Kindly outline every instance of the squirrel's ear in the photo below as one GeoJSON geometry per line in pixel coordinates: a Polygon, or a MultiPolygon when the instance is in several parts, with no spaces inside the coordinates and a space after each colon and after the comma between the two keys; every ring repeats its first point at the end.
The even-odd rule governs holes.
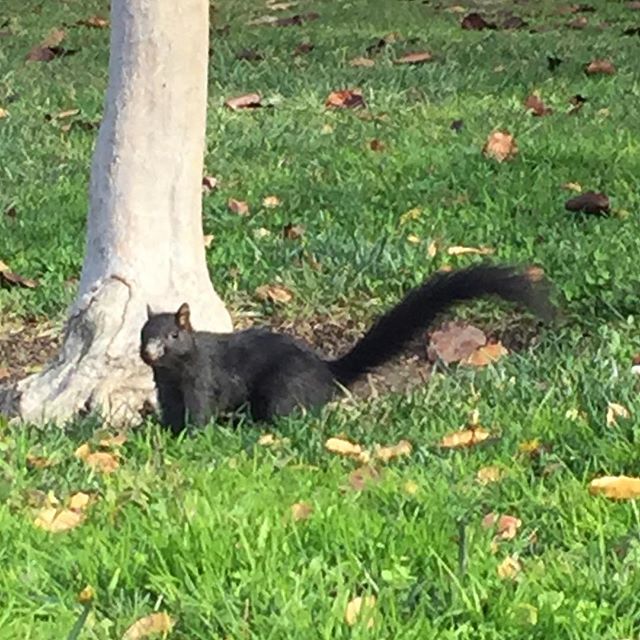
{"type": "Polygon", "coordinates": [[[192,329],[190,322],[190,310],[189,306],[185,301],[179,308],[175,315],[175,319],[176,323],[179,328],[187,331],[191,331],[192,329]]]}
{"type": "Polygon", "coordinates": [[[149,319],[153,317],[153,315],[154,315],[150,305],[148,304],[146,305],[147,317],[149,319]]]}

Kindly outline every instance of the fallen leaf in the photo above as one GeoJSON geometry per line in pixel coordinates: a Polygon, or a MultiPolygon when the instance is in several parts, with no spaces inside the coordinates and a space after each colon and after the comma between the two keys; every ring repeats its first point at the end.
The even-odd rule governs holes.
{"type": "Polygon", "coordinates": [[[373,454],[374,458],[386,463],[395,458],[411,455],[412,450],[412,446],[410,442],[406,440],[401,440],[396,445],[383,447],[377,446],[373,454]]]}
{"type": "Polygon", "coordinates": [[[206,249],[210,248],[215,238],[215,236],[211,234],[206,234],[204,235],[203,236],[203,242],[204,246],[206,249]]]}
{"type": "Polygon", "coordinates": [[[428,246],[427,251],[427,257],[432,258],[436,256],[438,248],[437,243],[436,241],[431,241],[428,246]]]}
{"type": "Polygon", "coordinates": [[[276,449],[278,449],[289,444],[290,444],[290,439],[285,437],[286,438],[280,438],[275,436],[274,434],[266,433],[261,436],[258,440],[258,444],[265,447],[276,449]]]}
{"type": "Polygon", "coordinates": [[[476,479],[478,483],[482,485],[486,485],[500,481],[504,476],[504,471],[501,467],[494,465],[480,468],[476,474],[476,479]]]}
{"type": "Polygon", "coordinates": [[[614,65],[610,60],[604,59],[595,59],[586,65],[584,70],[587,75],[597,75],[599,74],[612,75],[616,73],[616,69],[614,65]]]}
{"type": "Polygon", "coordinates": [[[380,152],[384,151],[385,147],[385,144],[375,137],[374,139],[370,140],[369,144],[369,148],[373,151],[376,152],[380,152]]]}
{"type": "Polygon", "coordinates": [[[458,323],[446,323],[442,329],[432,332],[428,352],[429,358],[433,361],[438,359],[447,364],[458,362],[473,353],[477,348],[485,345],[487,340],[485,334],[479,328],[469,325],[458,323]]]}
{"type": "Polygon", "coordinates": [[[580,16],[575,19],[569,22],[568,22],[566,26],[572,29],[579,30],[583,29],[588,26],[588,18],[584,16],[580,16]]]}
{"type": "Polygon", "coordinates": [[[356,469],[349,475],[348,480],[349,486],[356,491],[362,491],[370,485],[378,483],[382,477],[382,472],[370,465],[366,465],[356,469]]]}
{"type": "Polygon", "coordinates": [[[332,91],[325,102],[325,107],[330,108],[347,109],[358,108],[362,108],[366,106],[361,92],[359,89],[344,89],[346,90],[332,91]]]}
{"type": "Polygon", "coordinates": [[[281,203],[280,199],[274,195],[270,195],[263,198],[262,203],[265,208],[274,208],[278,207],[281,203]]]}
{"type": "Polygon", "coordinates": [[[593,495],[599,494],[612,499],[634,499],[640,497],[640,478],[630,477],[624,476],[606,476],[592,480],[589,486],[589,492],[593,495]]]}
{"type": "Polygon", "coordinates": [[[75,450],[74,455],[76,458],[84,461],[90,455],[91,451],[90,447],[88,443],[84,443],[75,450]]]}
{"type": "Polygon", "coordinates": [[[349,60],[349,65],[353,67],[372,67],[375,65],[375,61],[372,59],[364,57],[357,57],[349,60]]]}
{"type": "Polygon", "coordinates": [[[105,452],[92,452],[84,460],[85,463],[94,470],[103,473],[108,474],[112,473],[118,469],[120,465],[118,460],[113,454],[105,452]]]}
{"type": "Polygon", "coordinates": [[[137,640],[148,637],[153,634],[166,634],[170,632],[174,625],[172,618],[165,612],[157,612],[141,618],[140,618],[127,629],[122,637],[122,640],[137,640]]]}
{"type": "Polygon", "coordinates": [[[249,216],[249,206],[247,202],[239,200],[232,198],[230,198],[227,203],[228,208],[231,212],[236,214],[240,216],[249,216]]]}
{"type": "Polygon", "coordinates": [[[298,56],[305,55],[309,53],[314,49],[314,44],[307,42],[300,42],[296,47],[293,52],[293,56],[298,56]]]}
{"type": "Polygon", "coordinates": [[[486,440],[490,437],[490,433],[481,427],[473,428],[457,431],[443,437],[439,444],[444,448],[464,448],[474,446],[486,440]]]}
{"type": "Polygon", "coordinates": [[[342,438],[332,437],[325,442],[325,449],[331,453],[349,457],[353,457],[368,462],[368,456],[366,451],[359,445],[342,438]]]}
{"type": "Polygon", "coordinates": [[[606,415],[606,423],[608,427],[616,426],[618,418],[628,419],[632,416],[629,411],[626,407],[622,405],[617,403],[609,402],[608,405],[606,415]]]}
{"type": "Polygon", "coordinates": [[[87,585],[77,596],[77,601],[83,605],[87,605],[93,601],[95,597],[95,590],[91,585],[87,585]]]}
{"type": "Polygon", "coordinates": [[[553,113],[552,109],[546,106],[538,95],[533,94],[528,96],[524,102],[524,105],[526,109],[531,111],[532,115],[540,117],[542,116],[549,115],[553,113]]]}
{"type": "Polygon", "coordinates": [[[484,145],[482,150],[485,156],[494,159],[499,162],[512,159],[518,152],[517,142],[513,136],[506,130],[492,132],[488,137],[484,145]]]}
{"type": "Polygon", "coordinates": [[[9,112],[6,109],[0,108],[0,119],[3,119],[8,117],[9,116],[9,112]]]}
{"type": "Polygon", "coordinates": [[[76,22],[77,25],[100,29],[109,28],[109,21],[105,18],[96,15],[76,22]]]}
{"type": "Polygon", "coordinates": [[[70,496],[68,505],[69,509],[76,511],[84,511],[89,505],[92,497],[88,494],[83,492],[78,492],[70,496]]]}
{"type": "Polygon", "coordinates": [[[597,215],[609,213],[610,205],[608,197],[603,193],[589,191],[570,199],[565,202],[565,209],[574,212],[580,212],[597,215]]]}
{"type": "Polygon", "coordinates": [[[70,530],[80,525],[83,521],[85,517],[82,512],[70,509],[59,509],[55,507],[45,507],[38,512],[34,520],[34,525],[37,527],[53,533],[58,533],[70,530]]]}
{"type": "Polygon", "coordinates": [[[262,107],[262,96],[258,93],[251,93],[226,99],[224,105],[233,110],[249,109],[262,107]]]}
{"type": "Polygon", "coordinates": [[[496,252],[494,248],[488,247],[474,247],[456,246],[452,246],[447,249],[447,254],[451,256],[457,256],[470,254],[475,255],[490,255],[496,252]]]}
{"type": "Polygon", "coordinates": [[[497,566],[497,572],[500,579],[505,580],[514,580],[522,570],[522,565],[516,556],[508,556],[497,566]]]}
{"type": "Polygon", "coordinates": [[[266,228],[262,227],[259,228],[254,230],[253,234],[257,239],[261,239],[267,237],[271,235],[271,231],[266,228]]]}
{"type": "Polygon", "coordinates": [[[562,188],[569,191],[573,191],[579,193],[582,191],[582,186],[578,183],[572,182],[568,182],[561,185],[562,188]]]}
{"type": "Polygon", "coordinates": [[[275,1],[277,2],[267,2],[267,6],[269,10],[276,11],[285,11],[290,9],[296,6],[299,2],[281,2],[275,1]]]}
{"type": "Polygon", "coordinates": [[[237,60],[244,61],[253,62],[262,61],[264,58],[263,54],[254,49],[248,48],[244,48],[236,51],[235,57],[237,60]]]}
{"type": "Polygon", "coordinates": [[[494,343],[490,343],[480,347],[466,357],[461,362],[461,364],[477,367],[483,367],[495,362],[510,352],[499,342],[494,343]]]}
{"type": "Polygon", "coordinates": [[[360,620],[366,621],[366,628],[372,628],[374,623],[373,616],[376,604],[376,598],[373,594],[362,597],[359,596],[354,598],[347,604],[344,615],[346,625],[353,626],[360,620]]]}
{"type": "Polygon", "coordinates": [[[258,299],[262,301],[269,301],[275,303],[281,303],[285,304],[289,302],[293,299],[293,295],[291,291],[282,285],[276,284],[267,284],[259,287],[255,290],[255,294],[258,299]]]}
{"type": "Polygon", "coordinates": [[[26,61],[48,62],[58,57],[73,55],[77,50],[66,49],[59,46],[65,37],[65,31],[61,29],[53,29],[46,38],[42,42],[31,49],[26,56],[26,61]]]}
{"type": "Polygon", "coordinates": [[[420,237],[414,234],[409,234],[407,237],[407,241],[411,244],[415,245],[420,244],[421,240],[420,237]]]}
{"type": "Polygon", "coordinates": [[[311,516],[313,512],[313,508],[310,504],[303,502],[299,502],[294,504],[290,506],[291,516],[294,521],[300,521],[307,520],[311,516]]]}
{"type": "Polygon", "coordinates": [[[482,523],[483,528],[494,528],[496,532],[495,540],[510,540],[516,537],[518,530],[522,526],[522,521],[517,517],[505,514],[499,516],[493,512],[484,516],[482,523]]]}
{"type": "Polygon", "coordinates": [[[99,446],[107,448],[118,448],[123,446],[127,441],[127,437],[125,433],[119,433],[112,435],[107,435],[99,439],[99,446]]]}
{"type": "Polygon", "coordinates": [[[25,278],[11,271],[9,267],[4,262],[0,261],[0,283],[1,283],[7,286],[20,286],[26,288],[36,288],[38,285],[38,281],[33,279],[25,278]]]}
{"type": "Polygon", "coordinates": [[[463,17],[461,23],[461,27],[466,30],[475,30],[496,29],[495,23],[491,23],[485,20],[482,15],[476,12],[472,12],[463,17]]]}
{"type": "Polygon", "coordinates": [[[401,215],[399,219],[399,224],[403,225],[410,221],[418,219],[422,214],[422,209],[419,207],[415,207],[410,209],[401,215]]]}
{"type": "Polygon", "coordinates": [[[218,184],[218,179],[213,176],[204,176],[202,180],[202,191],[206,193],[210,192],[217,188],[218,184]]]}
{"type": "Polygon", "coordinates": [[[531,440],[520,443],[518,449],[521,454],[527,455],[533,458],[536,458],[540,456],[544,453],[551,451],[551,445],[543,443],[538,439],[536,438],[531,440]]]}
{"type": "Polygon", "coordinates": [[[0,381],[10,377],[10,370],[5,367],[0,367],[0,381]]]}
{"type": "Polygon", "coordinates": [[[58,462],[58,460],[44,456],[36,455],[28,453],[26,457],[26,462],[28,467],[32,469],[44,469],[56,465],[58,462]]]}
{"type": "Polygon", "coordinates": [[[304,235],[305,231],[305,227],[301,225],[291,223],[287,223],[283,228],[282,232],[285,239],[294,240],[300,239],[304,235]]]}
{"type": "Polygon", "coordinates": [[[401,64],[412,65],[421,64],[427,62],[433,61],[433,54],[428,51],[417,51],[408,53],[394,60],[394,64],[401,64]]]}

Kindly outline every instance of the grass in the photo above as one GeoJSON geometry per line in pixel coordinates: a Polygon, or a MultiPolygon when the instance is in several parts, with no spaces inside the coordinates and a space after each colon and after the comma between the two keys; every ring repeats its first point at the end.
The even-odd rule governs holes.
{"type": "MultiPolygon", "coordinates": [[[[256,444],[261,433],[249,424],[237,429],[213,427],[191,438],[173,439],[150,423],[133,435],[123,448],[123,465],[112,476],[94,474],[72,454],[97,426],[88,418],[69,434],[4,426],[0,432],[0,636],[4,639],[65,638],[83,611],[75,596],[88,583],[96,589],[95,603],[79,638],[118,638],[133,620],[159,609],[178,619],[172,638],[230,638],[632,638],[640,633],[639,515],[635,501],[616,503],[588,495],[587,483],[599,474],[640,475],[637,382],[629,370],[638,342],[638,204],[640,92],[636,72],[640,39],[620,35],[640,18],[621,2],[594,1],[586,30],[567,30],[554,2],[522,5],[522,13],[532,24],[553,27],[544,32],[462,31],[456,14],[413,1],[303,2],[295,10],[318,10],[322,18],[299,27],[247,27],[247,20],[267,12],[249,1],[221,1],[217,25],[230,24],[230,33],[212,42],[207,173],[221,177],[222,187],[204,198],[204,232],[216,234],[208,256],[214,282],[234,313],[279,314],[305,321],[319,313],[347,313],[363,324],[438,267],[469,264],[473,257],[427,256],[428,243],[495,247],[495,260],[540,264],[554,282],[565,319],[535,345],[484,370],[442,370],[409,396],[393,396],[281,421],[272,431],[289,442],[275,451],[256,444]],[[324,453],[324,440],[340,432],[368,446],[408,438],[416,447],[410,459],[390,464],[380,482],[359,493],[343,489],[355,464],[324,453]],[[100,494],[82,527],[54,536],[33,527],[29,503],[50,490],[62,500],[79,489],[100,494]],[[463,425],[473,409],[500,439],[469,451],[444,452],[436,446],[441,437],[463,425]],[[563,211],[568,181],[609,194],[614,212],[609,218],[581,217],[563,211]],[[493,128],[509,128],[521,148],[517,160],[499,165],[484,159],[479,149],[493,128]],[[328,112],[322,105],[330,90],[359,85],[375,119],[363,119],[353,112],[328,112]],[[482,516],[491,511],[516,515],[523,521],[517,536],[491,553],[492,532],[481,527],[482,516]],[[352,596],[376,594],[376,626],[345,626],[342,612],[352,596]],[[254,287],[279,280],[292,289],[296,298],[282,310],[255,302],[254,287]],[[405,38],[376,55],[375,68],[352,68],[347,61],[390,30],[405,38]],[[222,107],[225,97],[258,89],[275,108],[233,114],[222,107]],[[432,49],[438,60],[419,67],[397,67],[391,60],[409,49],[432,49]],[[611,57],[619,70],[615,76],[585,77],[581,65],[596,57],[611,57]],[[535,89],[556,113],[532,119],[521,103],[535,89]],[[507,472],[503,481],[482,487],[474,480],[478,469],[497,464],[507,472]],[[633,417],[609,428],[604,420],[608,401],[628,406],[633,417]],[[498,579],[497,566],[515,553],[524,567],[515,581],[498,579]],[[253,215],[240,219],[225,208],[228,197],[249,201],[253,215]],[[308,521],[292,522],[289,507],[300,500],[315,507],[308,521]],[[281,239],[281,228],[288,222],[305,225],[306,233],[298,242],[281,239]],[[262,62],[238,62],[233,54],[249,46],[266,55],[262,62]],[[56,466],[33,470],[26,463],[29,452],[55,459],[56,466]],[[578,115],[566,116],[570,96],[580,93],[589,99],[578,115]],[[520,444],[537,439],[547,446],[537,457],[519,453],[520,444]],[[293,59],[290,52],[304,39],[316,45],[309,54],[293,59]],[[275,193],[283,202],[276,210],[263,209],[262,198],[275,193]],[[417,206],[421,214],[403,226],[400,215],[417,206]],[[547,54],[565,60],[556,71],[547,69],[547,54]],[[368,149],[373,137],[386,144],[380,153],[368,149]],[[462,132],[452,132],[450,122],[464,119],[462,132]]],[[[78,107],[77,120],[92,122],[100,118],[106,78],[108,32],[69,26],[64,45],[80,51],[47,64],[25,64],[23,55],[52,29],[104,11],[104,3],[4,1],[0,17],[13,34],[0,40],[0,106],[10,112],[0,123],[0,212],[14,206],[17,216],[0,215],[0,256],[15,272],[40,279],[40,288],[0,290],[1,314],[15,323],[32,318],[63,319],[82,261],[87,176],[95,132],[76,126],[67,132],[44,115],[78,107]]],[[[484,303],[459,312],[483,326],[502,326],[506,308],[484,303]]]]}

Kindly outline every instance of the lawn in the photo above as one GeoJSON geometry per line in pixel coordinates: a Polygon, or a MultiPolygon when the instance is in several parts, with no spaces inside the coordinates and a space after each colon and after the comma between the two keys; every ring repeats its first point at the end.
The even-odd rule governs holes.
{"type": "MultiPolygon", "coordinates": [[[[95,446],[98,420],[88,416],[68,431],[0,425],[0,635],[1,639],[119,638],[134,621],[157,610],[176,620],[171,639],[399,638],[403,639],[630,638],[640,635],[640,515],[635,501],[613,501],[588,493],[589,482],[600,475],[640,476],[638,378],[630,370],[638,339],[640,120],[640,36],[622,33],[640,25],[640,13],[623,2],[593,0],[593,11],[559,12],[562,2],[476,3],[487,19],[503,22],[505,5],[530,24],[517,30],[463,30],[454,3],[411,0],[302,0],[292,9],[275,11],[250,0],[220,0],[212,40],[206,174],[218,177],[220,187],[204,195],[204,232],[215,235],[207,254],[213,280],[238,325],[257,323],[285,326],[323,347],[348,340],[414,285],[439,268],[465,266],[482,258],[448,253],[449,246],[492,247],[492,260],[540,265],[554,284],[560,319],[551,327],[539,327],[526,315],[487,300],[456,312],[515,349],[487,368],[440,366],[413,390],[328,407],[319,415],[291,417],[270,427],[276,446],[260,444],[264,432],[252,425],[212,425],[196,435],[173,439],[150,420],[120,447],[120,467],[110,474],[94,472],[73,454],[87,440],[95,446]],[[409,440],[413,454],[389,462],[362,488],[352,478],[357,462],[327,453],[324,442],[340,433],[367,448],[409,440]],[[56,535],[34,526],[34,512],[57,498],[62,504],[80,490],[93,498],[81,525],[56,535]],[[611,213],[602,217],[565,211],[569,183],[610,196],[611,213]],[[479,446],[449,451],[439,446],[442,437],[466,425],[473,411],[494,437],[479,446]],[[495,129],[508,129],[520,149],[514,160],[499,163],[482,155],[483,143],[495,129]],[[324,104],[331,90],[361,88],[366,110],[329,110],[324,104]],[[372,627],[362,615],[353,627],[345,622],[345,607],[355,596],[376,596],[372,627]],[[258,17],[313,12],[320,18],[289,26],[248,25],[258,17]],[[489,513],[512,515],[522,523],[501,540],[482,521],[489,513]],[[277,282],[294,293],[287,305],[257,300],[256,287],[277,282]],[[223,105],[228,97],[259,91],[266,108],[234,112],[223,105]],[[89,584],[96,593],[79,635],[71,631],[84,612],[77,595],[89,584]],[[615,63],[616,74],[586,75],[584,64],[603,57],[615,63]],[[393,64],[405,52],[431,50],[434,60],[420,65],[393,64]],[[522,104],[535,91],[554,113],[536,118],[522,104]],[[248,202],[250,215],[241,217],[227,208],[229,198],[248,202]],[[478,470],[499,466],[499,481],[481,484],[478,470]],[[630,418],[605,419],[611,402],[627,408],[630,418]],[[287,224],[305,227],[299,239],[282,236],[287,224]],[[237,60],[242,49],[257,51],[261,60],[237,60]],[[573,114],[570,99],[579,94],[588,100],[573,114]],[[351,59],[367,56],[374,66],[351,66],[351,59]],[[297,502],[310,505],[297,520],[291,508],[297,502]],[[310,51],[292,56],[301,41],[314,44],[310,51]],[[392,31],[395,41],[366,52],[392,31]],[[278,196],[279,207],[264,206],[266,196],[278,196]],[[570,28],[567,23],[586,18],[586,27],[570,28]],[[337,339],[332,320],[346,330],[337,339]]],[[[0,186],[0,260],[39,286],[0,288],[0,369],[12,374],[38,369],[64,319],[82,263],[89,165],[106,82],[109,30],[74,24],[95,14],[106,16],[106,2],[3,0],[0,15],[0,186]],[[46,62],[24,62],[29,50],[65,24],[63,47],[76,53],[46,62]]]]}

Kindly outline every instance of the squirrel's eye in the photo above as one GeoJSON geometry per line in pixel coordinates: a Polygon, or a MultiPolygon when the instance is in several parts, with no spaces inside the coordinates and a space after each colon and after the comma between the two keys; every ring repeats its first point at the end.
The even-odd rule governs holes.
{"type": "Polygon", "coordinates": [[[178,339],[179,335],[179,333],[180,332],[176,331],[172,333],[171,332],[170,336],[173,340],[178,339]]]}

